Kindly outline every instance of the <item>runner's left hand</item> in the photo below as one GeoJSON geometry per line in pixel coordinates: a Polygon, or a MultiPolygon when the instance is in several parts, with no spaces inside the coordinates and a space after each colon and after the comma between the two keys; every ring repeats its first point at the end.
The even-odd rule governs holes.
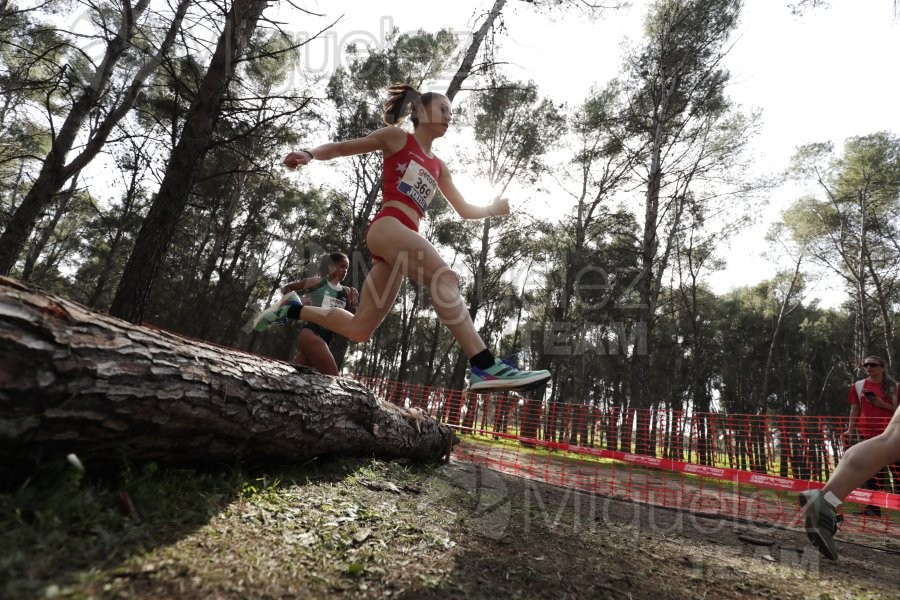
{"type": "Polygon", "coordinates": [[[294,170],[303,165],[307,165],[312,160],[311,157],[307,151],[302,151],[298,152],[289,152],[283,160],[283,165],[290,170],[294,170]]]}
{"type": "Polygon", "coordinates": [[[491,216],[499,216],[506,215],[510,214],[509,199],[507,198],[496,198],[490,206],[489,211],[491,216]]]}

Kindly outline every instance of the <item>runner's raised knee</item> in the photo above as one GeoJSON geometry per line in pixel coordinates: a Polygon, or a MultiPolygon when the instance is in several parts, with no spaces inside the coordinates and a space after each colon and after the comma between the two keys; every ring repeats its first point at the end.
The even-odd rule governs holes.
{"type": "Polygon", "coordinates": [[[453,299],[459,295],[460,279],[457,273],[450,268],[445,266],[437,271],[432,278],[430,288],[432,292],[432,296],[446,301],[453,299]]]}
{"type": "Polygon", "coordinates": [[[346,332],[346,337],[353,342],[360,343],[369,341],[377,328],[377,324],[373,325],[356,326],[353,330],[346,332]]]}

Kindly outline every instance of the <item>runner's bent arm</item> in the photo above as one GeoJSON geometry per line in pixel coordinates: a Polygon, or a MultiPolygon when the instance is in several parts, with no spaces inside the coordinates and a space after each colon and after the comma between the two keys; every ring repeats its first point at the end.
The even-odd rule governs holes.
{"type": "Polygon", "coordinates": [[[365,137],[346,141],[325,143],[309,150],[296,151],[288,153],[283,162],[286,167],[292,169],[308,164],[312,160],[329,160],[335,158],[360,154],[376,151],[381,151],[388,155],[400,150],[406,142],[406,131],[400,128],[389,126],[378,129],[365,137]]]}
{"type": "Polygon", "coordinates": [[[293,291],[301,292],[314,287],[320,283],[323,277],[315,276],[296,281],[285,285],[281,289],[281,294],[287,294],[293,291]]]}
{"type": "Polygon", "coordinates": [[[354,287],[344,286],[344,289],[347,291],[348,299],[346,310],[352,313],[355,313],[358,306],[359,298],[359,293],[354,287]]]}
{"type": "Polygon", "coordinates": [[[463,219],[480,219],[488,217],[509,214],[508,199],[504,198],[495,199],[492,205],[474,205],[467,202],[453,183],[451,173],[441,160],[441,175],[438,181],[438,187],[448,202],[463,219]]]}

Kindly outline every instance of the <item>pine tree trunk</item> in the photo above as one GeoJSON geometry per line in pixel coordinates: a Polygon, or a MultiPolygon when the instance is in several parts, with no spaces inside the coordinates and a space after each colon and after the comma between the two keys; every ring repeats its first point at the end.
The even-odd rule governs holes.
{"type": "Polygon", "coordinates": [[[218,116],[228,85],[256,27],[259,18],[267,4],[266,0],[235,0],[228,13],[209,66],[185,119],[185,123],[155,198],[137,236],[132,253],[125,268],[110,309],[110,313],[134,323],[141,323],[148,306],[152,288],[186,205],[197,170],[211,143],[213,127],[218,116]]]}
{"type": "Polygon", "coordinates": [[[56,461],[75,452],[89,470],[115,467],[124,455],[130,460],[193,465],[269,461],[294,462],[325,454],[370,455],[438,460],[447,454],[457,440],[451,429],[414,410],[406,410],[375,398],[369,389],[353,381],[320,375],[312,370],[130,324],[38,290],[14,280],[0,277],[0,430],[0,476],[28,472],[43,463],[56,461]]]}

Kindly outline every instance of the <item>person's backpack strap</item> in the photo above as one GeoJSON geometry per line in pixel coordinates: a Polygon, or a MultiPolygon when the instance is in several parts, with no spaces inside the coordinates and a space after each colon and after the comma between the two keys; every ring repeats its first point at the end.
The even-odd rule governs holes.
{"type": "Polygon", "coordinates": [[[855,389],[859,400],[862,400],[863,396],[863,390],[866,379],[862,379],[855,382],[855,389]]]}

